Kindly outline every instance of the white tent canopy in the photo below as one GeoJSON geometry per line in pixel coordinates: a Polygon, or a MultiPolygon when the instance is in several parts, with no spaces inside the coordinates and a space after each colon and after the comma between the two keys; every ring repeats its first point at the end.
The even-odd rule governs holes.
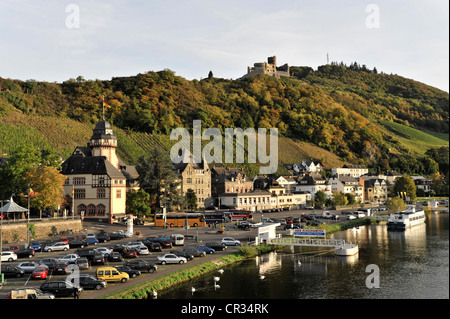
{"type": "Polygon", "coordinates": [[[25,212],[29,210],[20,206],[16,203],[13,200],[12,195],[9,201],[9,202],[2,207],[0,207],[0,213],[10,213],[21,212],[25,212]]]}

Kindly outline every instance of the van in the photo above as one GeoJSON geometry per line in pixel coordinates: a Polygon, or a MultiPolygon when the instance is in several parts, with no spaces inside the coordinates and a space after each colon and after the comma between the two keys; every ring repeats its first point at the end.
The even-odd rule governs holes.
{"type": "Polygon", "coordinates": [[[17,289],[11,290],[9,294],[7,295],[7,299],[53,299],[56,297],[52,294],[48,293],[44,293],[41,291],[37,289],[29,288],[25,288],[21,289],[17,289]]]}
{"type": "Polygon", "coordinates": [[[116,282],[120,281],[120,282],[124,283],[129,279],[129,275],[125,272],[121,272],[114,267],[101,267],[97,269],[96,274],[97,279],[106,281],[107,282],[116,282]]]}
{"type": "Polygon", "coordinates": [[[171,239],[174,245],[178,246],[179,245],[184,245],[185,241],[185,239],[184,235],[180,234],[173,234],[172,236],[171,234],[171,239]]]}

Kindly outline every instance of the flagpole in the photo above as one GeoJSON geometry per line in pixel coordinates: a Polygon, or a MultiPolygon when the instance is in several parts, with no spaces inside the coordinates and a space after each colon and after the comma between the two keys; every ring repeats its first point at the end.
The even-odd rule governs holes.
{"type": "Polygon", "coordinates": [[[28,184],[28,204],[27,221],[27,249],[29,246],[29,224],[30,208],[30,197],[31,191],[30,184],[28,184]]]}

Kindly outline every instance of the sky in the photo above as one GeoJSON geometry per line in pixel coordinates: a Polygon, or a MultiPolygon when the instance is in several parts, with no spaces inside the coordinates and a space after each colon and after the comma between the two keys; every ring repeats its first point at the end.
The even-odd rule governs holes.
{"type": "Polygon", "coordinates": [[[344,62],[348,65],[355,61],[372,69],[413,79],[449,92],[449,0],[342,0],[338,1],[324,0],[307,1],[279,0],[275,1],[257,0],[95,0],[0,0],[0,77],[23,80],[34,79],[39,81],[60,82],[81,76],[87,79],[109,80],[115,77],[168,69],[189,80],[205,78],[211,70],[215,77],[236,79],[246,74],[247,68],[257,62],[265,62],[269,56],[277,56],[278,66],[287,63],[291,66],[309,66],[315,69],[327,63],[327,53],[330,61],[344,62]]]}

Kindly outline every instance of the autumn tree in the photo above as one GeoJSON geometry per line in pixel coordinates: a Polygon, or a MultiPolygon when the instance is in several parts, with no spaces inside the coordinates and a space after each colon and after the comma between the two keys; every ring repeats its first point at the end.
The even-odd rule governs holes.
{"type": "Polygon", "coordinates": [[[407,198],[408,196],[411,201],[412,201],[416,199],[416,187],[413,179],[408,176],[404,175],[396,180],[394,186],[393,190],[396,195],[402,198],[404,193],[405,193],[407,198]]]}
{"type": "Polygon", "coordinates": [[[58,205],[61,203],[63,195],[63,185],[65,178],[55,167],[38,165],[26,173],[26,178],[29,182],[30,187],[33,189],[35,195],[30,198],[30,207],[37,209],[42,213],[42,210],[49,208],[53,209],[57,209],[58,205]]]}

